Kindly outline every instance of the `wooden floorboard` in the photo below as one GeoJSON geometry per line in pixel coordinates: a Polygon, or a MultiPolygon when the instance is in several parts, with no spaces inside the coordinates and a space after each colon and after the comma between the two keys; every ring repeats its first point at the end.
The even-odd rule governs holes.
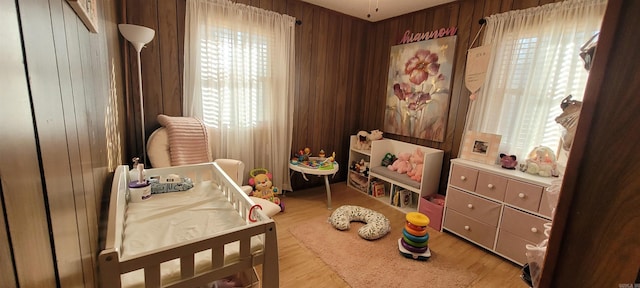
{"type": "MultiPolygon", "coordinates": [[[[280,287],[350,287],[346,282],[318,257],[301,243],[289,232],[289,228],[293,227],[313,217],[320,215],[330,216],[331,212],[326,205],[326,193],[323,186],[297,191],[289,192],[282,198],[286,206],[285,212],[280,213],[273,217],[277,226],[279,251],[280,287]]],[[[446,232],[440,232],[429,228],[430,239],[429,244],[433,252],[438,254],[439,259],[447,258],[447,262],[456,263],[460,268],[468,270],[478,275],[468,287],[528,287],[520,278],[521,268],[514,264],[458,237],[446,232]]],[[[399,226],[404,225],[404,214],[388,205],[348,187],[345,182],[331,184],[333,208],[346,204],[363,206],[381,212],[390,219],[392,226],[399,226]]],[[[429,287],[426,282],[424,287],[429,287]]]]}

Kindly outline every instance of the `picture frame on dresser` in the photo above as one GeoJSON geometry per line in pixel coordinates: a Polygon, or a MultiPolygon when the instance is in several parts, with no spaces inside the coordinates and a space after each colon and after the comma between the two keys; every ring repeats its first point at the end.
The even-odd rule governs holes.
{"type": "Polygon", "coordinates": [[[498,153],[502,135],[488,133],[484,133],[476,131],[466,131],[462,146],[462,152],[461,150],[460,158],[487,164],[495,164],[498,157],[498,153]]]}

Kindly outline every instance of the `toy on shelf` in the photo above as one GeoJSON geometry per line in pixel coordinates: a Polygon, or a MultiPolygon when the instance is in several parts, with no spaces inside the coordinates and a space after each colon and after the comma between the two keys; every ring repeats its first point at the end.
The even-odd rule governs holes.
{"type": "Polygon", "coordinates": [[[418,148],[416,148],[415,152],[412,154],[409,160],[413,168],[409,171],[407,171],[407,175],[413,180],[418,181],[416,182],[421,182],[422,179],[424,159],[424,153],[418,148]]]}
{"type": "Polygon", "coordinates": [[[423,261],[425,261],[431,257],[431,253],[428,245],[429,235],[426,229],[430,222],[429,217],[419,212],[410,212],[405,215],[406,223],[402,232],[403,236],[398,239],[398,248],[401,255],[407,258],[423,261]]]}
{"type": "Polygon", "coordinates": [[[386,167],[390,165],[397,159],[395,155],[391,153],[386,153],[384,157],[381,162],[381,165],[386,167]]]}
{"type": "Polygon", "coordinates": [[[281,200],[277,195],[281,194],[280,190],[276,187],[273,186],[272,179],[272,175],[267,169],[263,168],[258,168],[250,171],[250,175],[249,184],[254,187],[254,189],[250,196],[261,198],[268,200],[280,206],[282,211],[284,211],[284,205],[281,200]]]}
{"type": "Polygon", "coordinates": [[[406,152],[403,152],[399,153],[396,160],[391,165],[387,166],[388,169],[403,174],[411,170],[413,168],[412,167],[409,161],[411,156],[411,153],[406,152]]]}
{"type": "Polygon", "coordinates": [[[363,159],[359,159],[361,160],[358,162],[353,161],[350,168],[351,168],[351,170],[359,173],[365,176],[366,177],[368,177],[369,167],[369,162],[367,162],[363,159]]]}
{"type": "Polygon", "coordinates": [[[378,130],[372,130],[371,133],[370,133],[366,131],[359,131],[357,134],[357,142],[355,143],[355,147],[356,149],[365,150],[370,150],[371,148],[371,141],[378,140],[383,138],[383,132],[382,132],[378,130]]]}

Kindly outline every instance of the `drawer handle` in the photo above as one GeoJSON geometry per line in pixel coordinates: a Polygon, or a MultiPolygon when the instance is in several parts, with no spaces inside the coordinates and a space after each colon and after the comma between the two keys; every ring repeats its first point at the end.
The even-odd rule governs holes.
{"type": "Polygon", "coordinates": [[[490,189],[493,189],[495,186],[493,184],[489,184],[486,186],[490,189]]]}
{"type": "Polygon", "coordinates": [[[467,206],[469,209],[473,209],[473,205],[472,204],[468,204],[467,206]]]}
{"type": "Polygon", "coordinates": [[[531,227],[531,232],[536,233],[538,232],[537,228],[533,227],[532,229],[531,227]]]}
{"type": "Polygon", "coordinates": [[[466,176],[462,176],[459,178],[463,181],[466,181],[467,177],[466,179],[466,176]]]}
{"type": "Polygon", "coordinates": [[[464,227],[465,230],[469,231],[470,230],[470,226],[466,225],[464,227]]]}
{"type": "Polygon", "coordinates": [[[520,198],[525,198],[526,195],[523,193],[519,193],[518,196],[520,198]]]}

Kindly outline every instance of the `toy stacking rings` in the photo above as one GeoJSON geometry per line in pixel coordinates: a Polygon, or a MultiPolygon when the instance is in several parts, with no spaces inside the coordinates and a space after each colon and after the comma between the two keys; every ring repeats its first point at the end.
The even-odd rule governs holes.
{"type": "Polygon", "coordinates": [[[407,221],[406,224],[409,227],[414,230],[419,231],[426,230],[426,226],[418,226],[411,223],[407,221]]]}
{"type": "Polygon", "coordinates": [[[425,215],[421,213],[417,212],[410,212],[406,214],[406,220],[410,223],[417,226],[425,226],[429,225],[430,221],[430,219],[425,215]]]}
{"type": "Polygon", "coordinates": [[[423,253],[427,251],[428,250],[428,246],[420,247],[415,247],[408,244],[404,238],[401,238],[401,241],[400,241],[403,248],[410,252],[415,253],[423,253]]]}
{"type": "MultiPolygon", "coordinates": [[[[427,243],[428,239],[429,239],[429,235],[427,234],[421,236],[413,235],[407,231],[405,230],[403,230],[403,235],[406,239],[416,243],[427,243]]],[[[413,246],[420,247],[422,246],[413,245],[413,246]]],[[[411,244],[411,243],[407,241],[407,242],[411,244]]]]}
{"type": "Polygon", "coordinates": [[[427,230],[425,229],[420,230],[416,230],[407,225],[405,225],[404,230],[405,230],[409,233],[416,236],[423,236],[427,234],[427,230]]]}
{"type": "Polygon", "coordinates": [[[423,242],[421,243],[415,242],[411,240],[406,237],[402,236],[404,237],[402,238],[405,242],[413,247],[417,248],[421,248],[426,247],[428,246],[428,242],[423,242]]]}

